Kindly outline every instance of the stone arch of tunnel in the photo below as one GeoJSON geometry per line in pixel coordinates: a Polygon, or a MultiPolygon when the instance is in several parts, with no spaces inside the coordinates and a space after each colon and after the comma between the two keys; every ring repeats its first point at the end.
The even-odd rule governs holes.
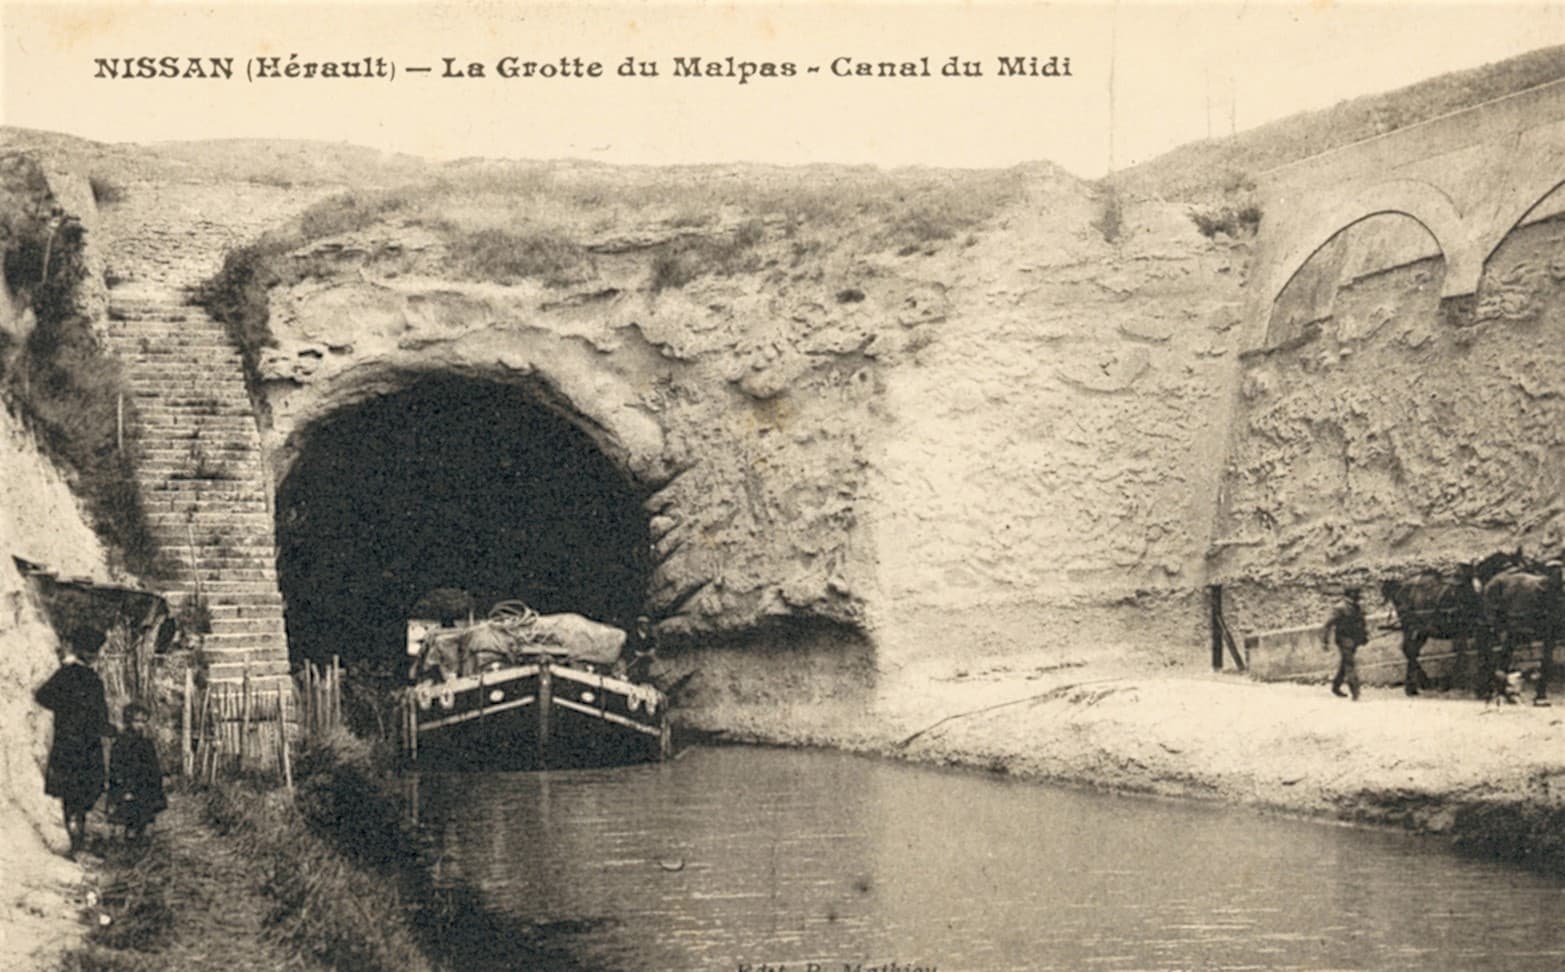
{"type": "Polygon", "coordinates": [[[321,660],[333,656],[392,675],[405,664],[405,622],[414,603],[432,588],[457,588],[470,592],[480,612],[499,600],[520,599],[542,613],[572,612],[625,628],[642,609],[651,572],[648,520],[639,483],[607,457],[580,424],[524,387],[471,378],[427,377],[393,393],[355,403],[320,419],[311,426],[277,492],[278,566],[292,660],[321,660]]]}

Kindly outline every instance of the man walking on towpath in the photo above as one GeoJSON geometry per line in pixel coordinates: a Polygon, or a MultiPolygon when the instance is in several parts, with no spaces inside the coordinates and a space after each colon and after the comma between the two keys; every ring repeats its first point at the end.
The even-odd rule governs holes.
{"type": "Polygon", "coordinates": [[[1331,685],[1332,694],[1343,697],[1342,686],[1346,683],[1355,702],[1360,696],[1360,684],[1356,667],[1356,652],[1367,640],[1367,625],[1360,601],[1360,589],[1354,586],[1343,588],[1342,598],[1335,604],[1322,632],[1322,650],[1329,650],[1334,635],[1339,654],[1339,666],[1331,685]]]}

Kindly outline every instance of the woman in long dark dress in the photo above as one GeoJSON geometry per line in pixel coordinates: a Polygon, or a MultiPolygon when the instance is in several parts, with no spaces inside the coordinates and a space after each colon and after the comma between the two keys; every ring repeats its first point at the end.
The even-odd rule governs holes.
{"type": "Polygon", "coordinates": [[[96,661],[102,641],[91,632],[79,632],[72,636],[74,651],[66,656],[61,666],[34,694],[38,704],[54,713],[54,732],[46,770],[45,793],[60,798],[72,856],[83,846],[86,835],[86,816],[104,789],[105,779],[102,738],[116,733],[109,721],[103,683],[91,666],[96,661]]]}

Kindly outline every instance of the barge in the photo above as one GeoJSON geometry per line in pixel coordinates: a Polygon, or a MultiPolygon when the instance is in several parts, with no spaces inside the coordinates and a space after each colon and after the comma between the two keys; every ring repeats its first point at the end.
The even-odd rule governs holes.
{"type": "Polygon", "coordinates": [[[539,615],[518,602],[501,602],[486,619],[461,624],[415,619],[408,622],[408,647],[415,660],[403,702],[404,754],[413,763],[434,768],[540,769],[615,765],[662,760],[669,755],[670,739],[667,698],[655,685],[631,675],[635,660],[624,657],[626,632],[573,614],[539,615]]]}

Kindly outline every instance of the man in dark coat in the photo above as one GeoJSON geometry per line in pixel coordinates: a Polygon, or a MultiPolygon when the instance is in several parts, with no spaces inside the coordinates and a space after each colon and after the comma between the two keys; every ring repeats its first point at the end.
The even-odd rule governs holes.
{"type": "Polygon", "coordinates": [[[1346,683],[1355,702],[1360,696],[1360,684],[1356,667],[1356,652],[1367,640],[1367,624],[1360,602],[1360,590],[1350,585],[1343,590],[1343,597],[1335,604],[1322,632],[1323,649],[1329,650],[1333,637],[1339,652],[1339,666],[1331,685],[1332,694],[1343,697],[1342,686],[1346,683]]]}
{"type": "Polygon", "coordinates": [[[38,704],[54,713],[53,739],[46,769],[46,794],[61,798],[71,857],[83,846],[86,834],[86,816],[104,789],[105,777],[102,738],[116,733],[109,721],[103,683],[91,666],[96,661],[102,640],[94,631],[77,631],[71,637],[73,651],[67,654],[60,667],[34,694],[38,704]]]}

